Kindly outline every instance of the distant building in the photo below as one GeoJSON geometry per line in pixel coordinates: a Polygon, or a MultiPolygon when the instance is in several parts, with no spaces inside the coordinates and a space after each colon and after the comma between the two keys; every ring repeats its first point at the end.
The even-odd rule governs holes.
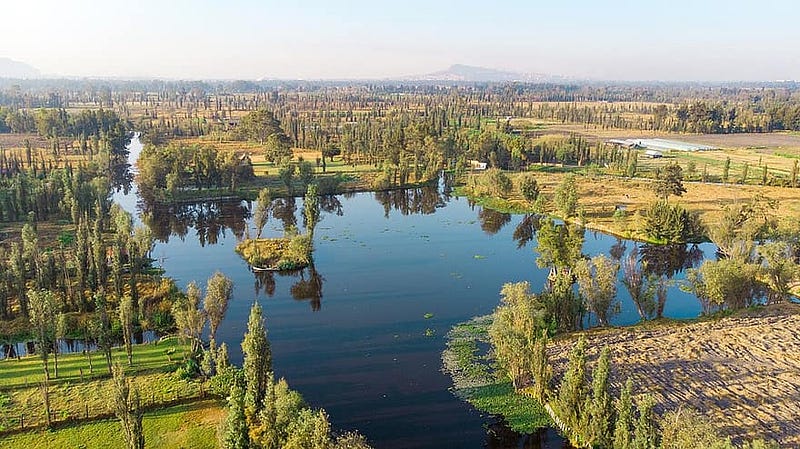
{"type": "Polygon", "coordinates": [[[471,169],[474,170],[486,170],[487,168],[487,163],[474,160],[470,160],[469,162],[468,160],[471,169]]]}
{"type": "Polygon", "coordinates": [[[664,139],[609,139],[606,143],[623,147],[637,149],[646,149],[658,152],[683,151],[688,152],[716,150],[721,149],[718,147],[664,139]]]}

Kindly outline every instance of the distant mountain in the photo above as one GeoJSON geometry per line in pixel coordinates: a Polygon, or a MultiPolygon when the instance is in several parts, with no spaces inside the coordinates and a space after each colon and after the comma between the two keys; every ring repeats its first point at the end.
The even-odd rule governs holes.
{"type": "Polygon", "coordinates": [[[505,71],[489,68],[456,64],[445,70],[422,75],[417,75],[400,78],[401,80],[414,81],[441,81],[464,82],[551,82],[566,81],[565,77],[536,73],[521,73],[505,71]]]}
{"type": "Polygon", "coordinates": [[[36,78],[41,76],[40,71],[34,67],[22,62],[17,61],[7,58],[0,57],[0,78],[21,78],[25,79],[30,78],[36,78]]]}

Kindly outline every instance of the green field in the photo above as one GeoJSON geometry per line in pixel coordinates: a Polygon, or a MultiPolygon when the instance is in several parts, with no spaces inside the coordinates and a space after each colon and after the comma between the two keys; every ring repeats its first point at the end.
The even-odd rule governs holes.
{"type": "MultiPolygon", "coordinates": [[[[183,360],[186,347],[180,344],[177,339],[171,338],[161,342],[134,346],[133,366],[128,367],[124,350],[119,348],[113,350],[113,361],[123,366],[132,384],[139,388],[144,405],[160,404],[200,397],[202,393],[202,386],[198,381],[182,378],[175,371],[183,360]]],[[[51,383],[49,388],[51,407],[56,422],[71,419],[85,419],[104,415],[110,412],[108,400],[111,396],[112,384],[105,362],[100,353],[94,351],[92,355],[94,372],[90,375],[88,359],[82,354],[68,354],[59,359],[59,378],[53,378],[51,361],[51,383]]],[[[36,356],[0,361],[0,431],[16,429],[24,423],[25,427],[43,425],[46,421],[39,383],[44,379],[40,361],[36,356]]]]}
{"type": "MultiPolygon", "coordinates": [[[[175,338],[170,338],[157,342],[133,346],[133,366],[127,367],[127,359],[124,348],[114,348],[112,352],[112,363],[118,363],[125,368],[127,374],[150,372],[169,372],[173,370],[177,362],[183,360],[188,348],[183,345],[175,338]]],[[[100,352],[95,351],[91,353],[93,370],[90,374],[89,361],[86,355],[79,353],[64,354],[59,356],[58,363],[59,375],[56,379],[53,372],[54,362],[51,353],[49,361],[51,385],[66,382],[73,382],[98,378],[104,378],[109,376],[105,360],[100,352]]],[[[0,360],[0,391],[15,388],[34,386],[42,381],[44,377],[41,360],[37,355],[23,357],[19,359],[8,359],[0,360]]]]}
{"type": "MultiPolygon", "coordinates": [[[[171,449],[186,448],[201,449],[217,447],[216,427],[222,415],[222,408],[219,402],[210,400],[175,406],[147,413],[144,418],[143,423],[145,438],[145,446],[150,448],[171,449]]],[[[120,425],[115,419],[70,426],[51,431],[45,430],[22,433],[0,439],[0,446],[6,449],[97,449],[124,447],[120,425]]]]}

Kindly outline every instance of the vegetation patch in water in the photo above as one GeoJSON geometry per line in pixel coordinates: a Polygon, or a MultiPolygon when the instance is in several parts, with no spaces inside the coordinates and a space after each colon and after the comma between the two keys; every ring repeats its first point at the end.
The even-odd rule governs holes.
{"type": "Polygon", "coordinates": [[[490,350],[488,329],[492,321],[492,315],[486,315],[455,325],[446,336],[446,348],[442,355],[443,369],[453,380],[453,392],[480,410],[493,415],[502,415],[512,429],[518,432],[529,433],[551,424],[549,416],[540,403],[535,399],[516,393],[510,382],[501,373],[497,373],[490,350]]]}
{"type": "Polygon", "coordinates": [[[306,235],[296,235],[289,237],[262,239],[245,239],[236,246],[236,252],[249,264],[254,267],[280,271],[302,269],[309,265],[311,257],[311,239],[306,235]]]}

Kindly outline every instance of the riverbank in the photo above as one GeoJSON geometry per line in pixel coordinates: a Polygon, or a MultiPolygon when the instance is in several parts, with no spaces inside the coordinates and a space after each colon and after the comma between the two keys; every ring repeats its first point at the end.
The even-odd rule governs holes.
{"type": "Polygon", "coordinates": [[[627,327],[591,330],[562,337],[549,344],[548,355],[555,373],[563,373],[567,364],[569,353],[578,335],[587,337],[587,357],[590,363],[597,358],[602,348],[610,347],[612,359],[611,389],[616,396],[629,377],[633,382],[635,395],[648,393],[654,396],[658,412],[686,407],[697,409],[711,421],[718,432],[737,441],[761,438],[780,442],[782,447],[800,446],[800,425],[796,418],[796,410],[800,409],[800,305],[790,303],[744,310],[727,317],[684,322],[666,320],[627,327]]]}
{"type": "MultiPolygon", "coordinates": [[[[582,220],[586,228],[627,239],[653,243],[644,233],[643,216],[650,204],[658,199],[652,188],[653,181],[649,179],[590,174],[586,169],[564,169],[552,166],[532,166],[528,172],[534,175],[541,193],[551,200],[558,185],[568,173],[574,173],[577,192],[579,217],[573,217],[573,220],[582,220]]],[[[800,189],[768,186],[690,182],[683,182],[687,192],[680,197],[673,197],[669,202],[682,205],[687,211],[698,213],[703,223],[714,223],[718,221],[723,209],[727,205],[746,202],[759,195],[779,203],[782,219],[788,222],[800,220],[800,189]]],[[[457,193],[464,195],[480,205],[502,212],[515,213],[534,213],[534,204],[524,199],[516,189],[504,198],[473,196],[468,184],[457,189],[457,193]]],[[[521,172],[507,174],[516,185],[521,172]]],[[[480,173],[470,173],[468,177],[480,176],[480,173]]],[[[552,213],[553,205],[548,205],[547,212],[552,213]]]]}

